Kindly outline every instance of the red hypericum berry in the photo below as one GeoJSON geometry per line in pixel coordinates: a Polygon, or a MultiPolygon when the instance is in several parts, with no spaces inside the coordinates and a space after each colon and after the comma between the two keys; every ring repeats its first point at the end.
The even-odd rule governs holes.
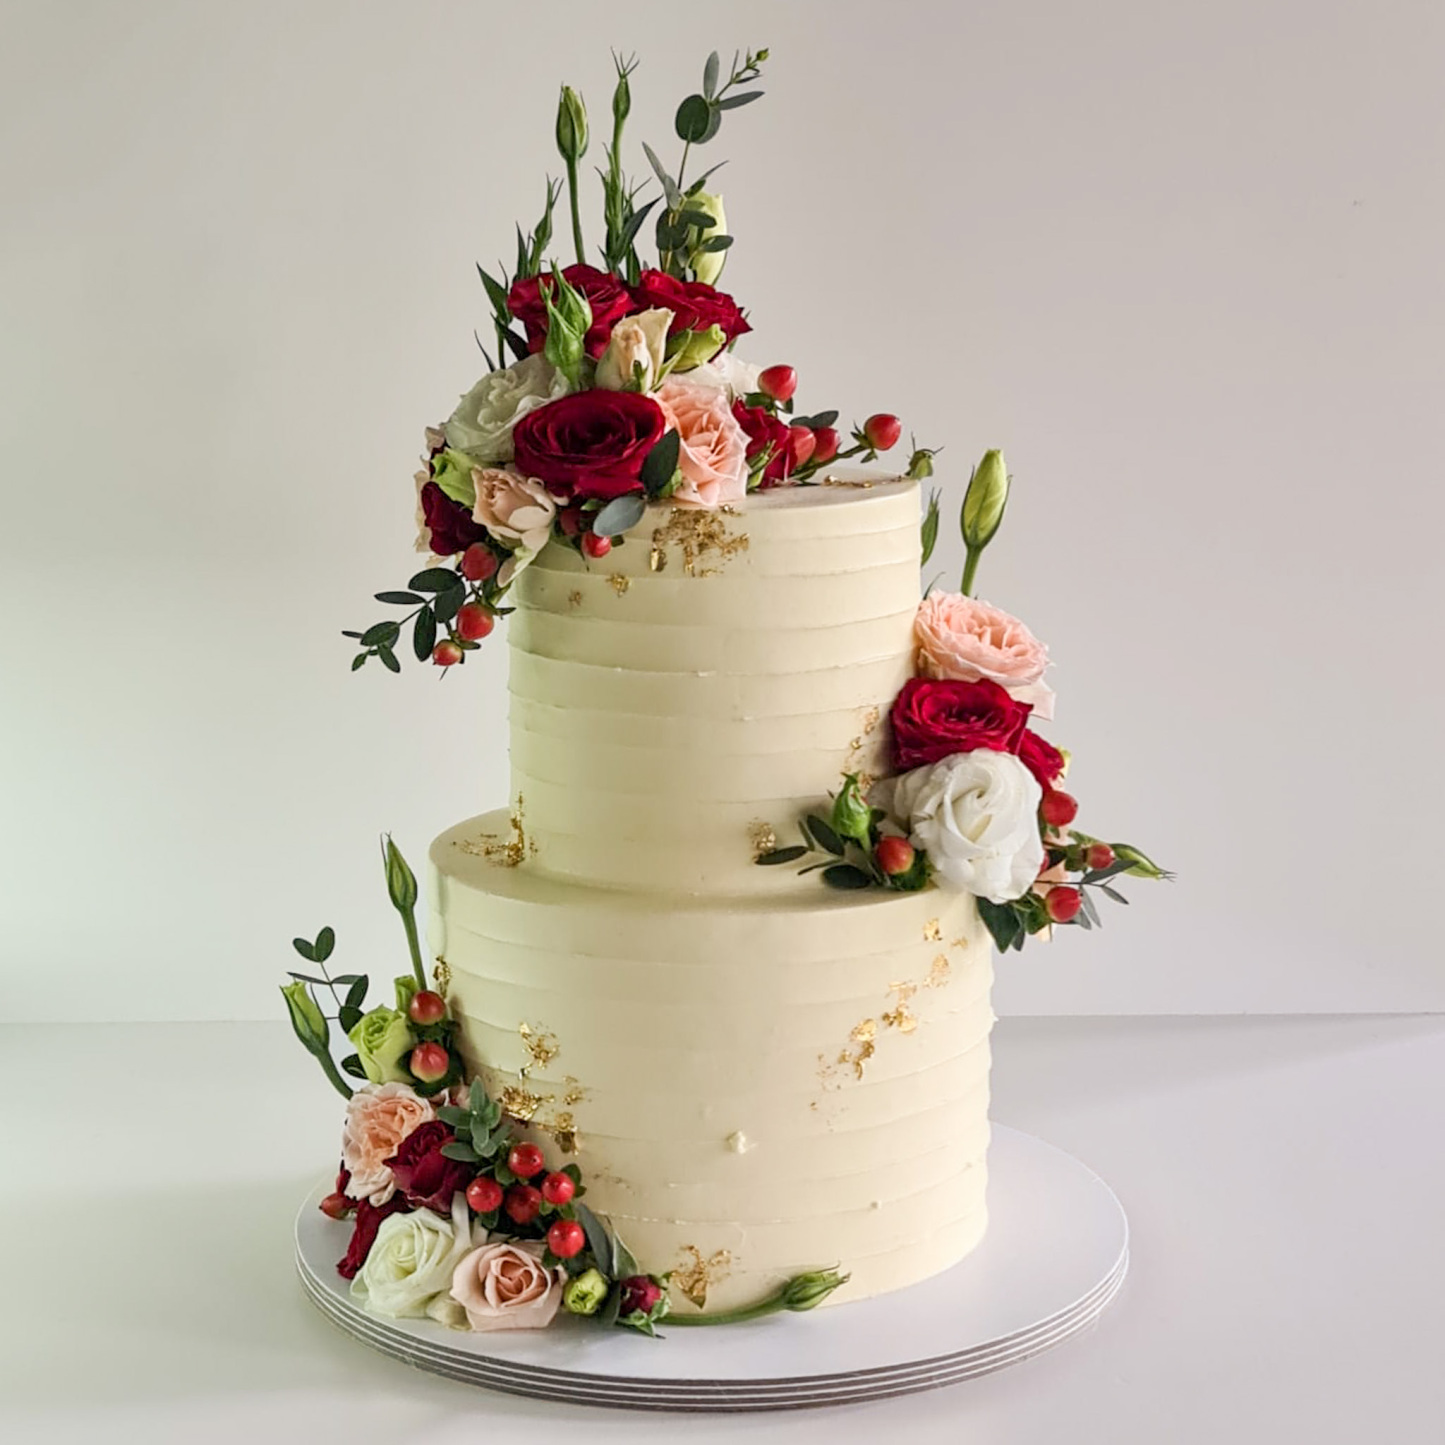
{"type": "Polygon", "coordinates": [[[524,1142],[512,1146],[507,1161],[509,1169],[520,1178],[529,1179],[541,1171],[546,1165],[541,1149],[536,1144],[524,1142]]]}
{"type": "Polygon", "coordinates": [[[776,402],[786,402],[792,398],[797,388],[797,373],[793,367],[786,365],[774,365],[763,370],[758,377],[758,389],[776,402]]]}
{"type": "Polygon", "coordinates": [[[461,662],[464,655],[463,651],[459,645],[449,640],[445,640],[437,643],[432,652],[432,660],[433,664],[443,668],[450,667],[461,662]]]}
{"type": "Polygon", "coordinates": [[[591,558],[598,559],[606,556],[612,549],[612,542],[609,537],[592,532],[587,532],[582,537],[581,545],[584,552],[591,558]]]}
{"type": "Polygon", "coordinates": [[[893,414],[876,414],[869,417],[863,424],[863,433],[870,446],[879,452],[891,449],[898,441],[901,435],[901,421],[893,414]]]}
{"type": "Polygon", "coordinates": [[[496,574],[500,565],[496,555],[482,543],[474,543],[463,553],[460,563],[461,574],[470,581],[479,582],[488,580],[496,574]]]}
{"type": "Polygon", "coordinates": [[[466,1200],[471,1209],[479,1214],[489,1213],[500,1208],[504,1195],[503,1187],[494,1179],[486,1176],[479,1176],[470,1182],[466,1190],[466,1200]]]}
{"type": "Polygon", "coordinates": [[[794,425],[789,428],[789,448],[791,460],[791,470],[801,467],[814,455],[816,440],[812,430],[806,426],[794,425]]]}
{"type": "Polygon", "coordinates": [[[1083,901],[1080,889],[1070,886],[1057,886],[1050,889],[1044,899],[1046,910],[1052,922],[1065,923],[1071,920],[1079,913],[1083,901]]]}
{"type": "Polygon", "coordinates": [[[521,1225],[529,1224],[536,1220],[541,1210],[543,1201],[540,1192],[530,1185],[516,1184],[506,1190],[504,1198],[504,1209],[509,1218],[515,1223],[521,1225]]]}
{"type": "Polygon", "coordinates": [[[564,1205],[572,1199],[576,1187],[572,1177],[559,1171],[547,1175],[540,1187],[541,1193],[546,1202],[555,1206],[564,1205]]]}
{"type": "Polygon", "coordinates": [[[1051,827],[1062,828],[1070,824],[1078,813],[1078,802],[1072,795],[1060,790],[1050,789],[1045,794],[1041,804],[1040,813],[1043,821],[1051,827]]]}
{"type": "Polygon", "coordinates": [[[582,1225],[575,1220],[563,1219],[553,1223],[548,1230],[546,1238],[548,1246],[554,1255],[561,1259],[571,1258],[580,1253],[586,1245],[586,1236],[582,1225]]]}
{"type": "Polygon", "coordinates": [[[320,1204],[320,1210],[331,1219],[340,1220],[345,1219],[354,1207],[353,1203],[342,1192],[335,1192],[323,1199],[320,1204]]]}
{"type": "Polygon", "coordinates": [[[1105,843],[1090,844],[1084,857],[1089,869],[1100,870],[1110,867],[1116,860],[1116,855],[1112,847],[1105,843]]]}
{"type": "Polygon", "coordinates": [[[484,639],[495,629],[495,617],[484,606],[474,603],[466,603],[458,610],[455,621],[456,630],[465,640],[476,641],[484,639]]]}
{"type": "Polygon", "coordinates": [[[414,994],[408,1006],[408,1013],[412,1021],[421,1025],[430,1025],[439,1022],[445,1017],[446,1011],[445,1001],[440,994],[430,990],[421,990],[414,994]]]}
{"type": "Polygon", "coordinates": [[[566,537],[573,538],[579,536],[583,530],[583,515],[581,509],[575,506],[570,506],[560,510],[558,514],[558,522],[561,530],[566,537]]]}
{"type": "Polygon", "coordinates": [[[915,860],[915,850],[910,842],[905,838],[892,835],[881,837],[875,848],[874,853],[875,860],[884,874],[891,877],[905,874],[913,867],[915,860]]]}
{"type": "Polygon", "coordinates": [[[636,1275],[620,1281],[620,1314],[625,1317],[635,1310],[648,1315],[661,1299],[662,1289],[651,1277],[644,1275],[636,1275]]]}
{"type": "Polygon", "coordinates": [[[446,1049],[440,1044],[433,1042],[427,1042],[418,1045],[411,1053],[408,1066],[412,1074],[424,1083],[435,1083],[446,1075],[450,1067],[450,1058],[446,1049]]]}
{"type": "Polygon", "coordinates": [[[836,429],[832,427],[822,427],[814,430],[815,447],[812,458],[815,463],[825,463],[833,459],[839,450],[840,438],[836,429]]]}

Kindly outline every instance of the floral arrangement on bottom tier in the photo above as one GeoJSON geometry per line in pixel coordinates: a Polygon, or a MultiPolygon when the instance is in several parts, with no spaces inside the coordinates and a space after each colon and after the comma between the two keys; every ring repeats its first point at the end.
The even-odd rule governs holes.
{"type": "MultiPolygon", "coordinates": [[[[402,919],[413,971],[394,980],[394,1003],[363,1009],[370,982],[366,975],[328,973],[335,931],[324,927],[313,941],[297,937],[292,946],[318,973],[292,972],[282,991],[296,1036],[346,1101],[339,1173],[320,1208],[330,1219],[353,1222],[349,1243],[337,1266],[357,1301],[374,1314],[395,1318],[429,1318],[451,1328],[476,1331],[542,1328],[567,1315],[650,1334],[670,1312],[669,1276],[647,1273],[609,1223],[583,1204],[584,1178],[575,1163],[551,1169],[541,1146],[521,1136],[521,1121],[508,1117],[477,1078],[465,1084],[454,1019],[442,994],[426,985],[415,915],[417,880],[390,838],[382,845],[389,896],[402,919]],[[337,1062],[332,1054],[330,1027],[336,1021],[355,1050],[337,1062]],[[336,1014],[326,1014],[320,1000],[329,994],[336,1014]],[[354,1089],[343,1075],[362,1081],[354,1089]]],[[[796,1275],[773,1294],[746,1307],[722,1313],[670,1316],[673,1324],[719,1324],[814,1308],[848,1278],[831,1268],[796,1275]]]]}
{"type": "MultiPolygon", "coordinates": [[[[974,895],[981,917],[1000,951],[1022,948],[1026,938],[1065,924],[1091,929],[1102,921],[1090,891],[1127,905],[1112,881],[1123,875],[1163,880],[1173,877],[1132,844],[1105,842],[1076,828],[1077,800],[1061,787],[1070,757],[1032,729],[1033,718],[1053,719],[1054,692],[1043,679],[1049,664],[1048,650],[1019,619],[970,594],[980,558],[1002,523],[1011,483],[1000,451],[989,450],[972,473],[959,519],[967,556],[959,593],[927,591],[914,620],[916,675],[908,680],[888,710],[891,774],[864,785],[858,774],[847,774],[826,818],[814,812],[800,819],[801,843],[768,849],[755,860],[766,867],[799,862],[834,888],[915,891],[931,884],[974,895]]],[[[933,494],[922,525],[922,554],[925,565],[937,541],[940,497],[933,494]]]]}

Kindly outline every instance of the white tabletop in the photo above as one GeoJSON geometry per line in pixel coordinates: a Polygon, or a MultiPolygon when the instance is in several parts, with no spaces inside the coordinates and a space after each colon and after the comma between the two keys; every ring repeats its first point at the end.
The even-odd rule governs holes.
{"type": "Polygon", "coordinates": [[[5,1027],[0,1047],[23,1104],[0,1110],[0,1300],[0,1439],[20,1445],[110,1442],[490,1444],[548,1423],[589,1442],[967,1440],[973,1445],[1057,1445],[1070,1440],[1167,1445],[1436,1440],[1445,1436],[1445,1334],[1439,1307],[1445,1289],[1445,1019],[1438,1017],[1003,1020],[997,1032],[995,1117],[1050,1139],[1099,1170],[1131,1214],[1133,1264],[1124,1291],[1094,1330],[1047,1355],[962,1387],[874,1405],[782,1416],[646,1417],[512,1399],[415,1373],[342,1337],[307,1304],[292,1273],[291,1223],[297,1203],[335,1153],[339,1103],[281,1024],[5,1027]]]}

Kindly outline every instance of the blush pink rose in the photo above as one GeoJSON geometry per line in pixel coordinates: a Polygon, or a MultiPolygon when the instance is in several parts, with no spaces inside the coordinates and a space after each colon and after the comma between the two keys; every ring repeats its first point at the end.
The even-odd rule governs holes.
{"type": "Polygon", "coordinates": [[[471,476],[475,488],[474,521],[484,527],[491,536],[505,543],[520,545],[530,553],[538,553],[549,539],[557,505],[541,481],[524,477],[511,470],[479,467],[472,470],[471,476]]]}
{"type": "Polygon", "coordinates": [[[748,473],[747,453],[748,437],[734,415],[726,390],[712,386],[692,384],[684,379],[669,378],[655,395],[670,426],[677,428],[680,440],[679,465],[684,480],[672,500],[712,508],[739,502],[746,498],[748,473]]]}
{"type": "Polygon", "coordinates": [[[347,1192],[353,1198],[381,1206],[390,1199],[396,1187],[392,1170],[385,1161],[396,1154],[399,1146],[418,1126],[436,1118],[432,1105],[418,1096],[407,1084],[392,1082],[358,1088],[348,1102],[342,1142],[342,1161],[351,1176],[347,1192]]]}
{"type": "Polygon", "coordinates": [[[1015,701],[1030,704],[1039,718],[1052,719],[1055,693],[1041,680],[1049,663],[1047,649],[1019,620],[985,602],[955,593],[933,592],[921,603],[914,623],[920,670],[927,677],[970,682],[989,680],[1005,688],[1015,701]]]}
{"type": "Polygon", "coordinates": [[[490,1243],[473,1250],[458,1263],[453,1276],[451,1295],[465,1311],[472,1331],[543,1328],[552,1322],[561,1301],[564,1271],[546,1269],[541,1262],[542,1245],[526,1243],[490,1243]]]}

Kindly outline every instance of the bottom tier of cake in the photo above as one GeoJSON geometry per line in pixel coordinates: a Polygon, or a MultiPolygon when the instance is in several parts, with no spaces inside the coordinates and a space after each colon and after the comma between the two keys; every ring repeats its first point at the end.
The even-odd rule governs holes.
{"type": "Polygon", "coordinates": [[[509,839],[509,816],[501,811],[463,822],[435,840],[429,870],[431,943],[440,986],[460,1021],[465,1061],[511,1114],[528,1122],[555,1165],[574,1159],[585,1174],[589,1205],[609,1218],[647,1271],[673,1273],[674,1309],[718,1310],[751,1303],[800,1271],[834,1265],[852,1276],[834,1300],[856,1299],[913,1284],[954,1264],[980,1241],[985,1228],[991,950],[971,898],[930,889],[914,894],[830,891],[814,877],[800,878],[796,891],[757,898],[679,898],[572,886],[537,871],[509,839]]]}

